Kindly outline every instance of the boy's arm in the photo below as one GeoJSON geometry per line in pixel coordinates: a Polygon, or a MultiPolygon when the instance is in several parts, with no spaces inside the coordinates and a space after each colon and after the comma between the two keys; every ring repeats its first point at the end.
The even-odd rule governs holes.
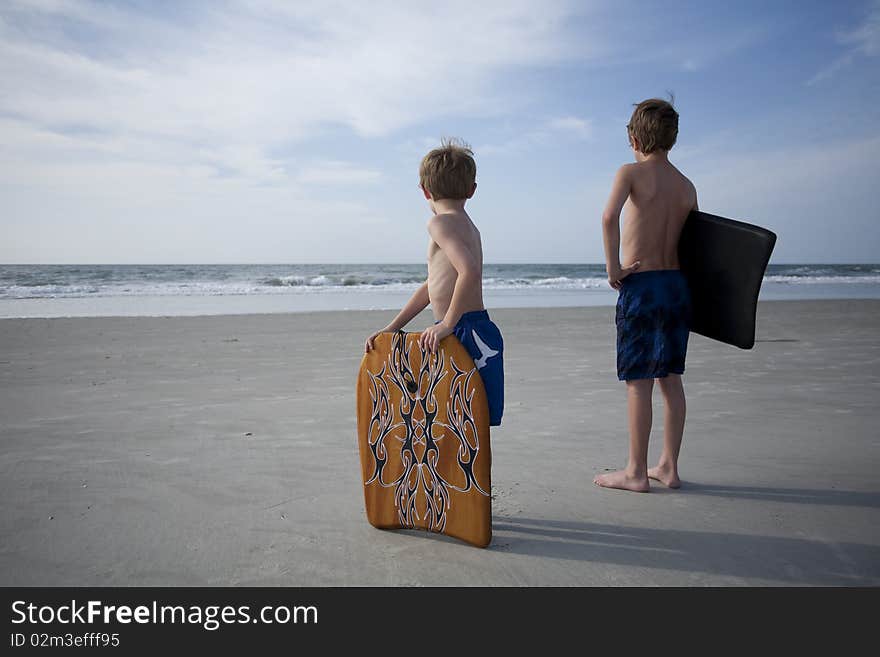
{"type": "Polygon", "coordinates": [[[373,341],[378,334],[385,332],[393,332],[401,329],[407,324],[429,304],[429,299],[427,281],[416,290],[409,300],[395,318],[384,328],[369,336],[365,343],[365,352],[369,352],[373,347],[373,341]]]}
{"type": "Polygon", "coordinates": [[[430,301],[429,298],[427,281],[417,289],[395,318],[381,332],[393,332],[401,329],[413,319],[417,315],[426,308],[430,301]]]}
{"type": "Polygon", "coordinates": [[[479,271],[479,264],[456,232],[452,229],[440,218],[436,216],[428,222],[428,231],[433,240],[444,253],[457,272],[457,277],[450,304],[442,322],[426,329],[420,337],[420,346],[435,352],[440,341],[452,333],[464,311],[462,306],[465,295],[463,291],[475,285],[481,286],[482,282],[479,271]]]}
{"type": "Polygon", "coordinates": [[[625,203],[631,192],[630,168],[625,165],[619,169],[615,177],[609,197],[602,215],[603,239],[606,261],[606,269],[610,285],[616,289],[620,289],[620,280],[637,269],[640,263],[637,262],[626,268],[622,268],[619,257],[620,237],[620,214],[625,203]]]}

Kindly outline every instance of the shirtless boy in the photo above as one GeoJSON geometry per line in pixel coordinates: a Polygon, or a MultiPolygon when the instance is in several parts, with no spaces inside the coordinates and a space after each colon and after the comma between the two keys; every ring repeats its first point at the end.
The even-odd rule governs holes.
{"type": "Polygon", "coordinates": [[[443,338],[454,333],[474,360],[484,383],[489,405],[490,426],[500,425],[503,412],[503,342],[500,332],[484,308],[482,294],[482,249],[480,233],[465,210],[465,202],[472,197],[476,189],[476,167],[470,147],[450,139],[423,157],[420,167],[420,186],[433,214],[427,225],[429,236],[427,281],[420,286],[392,322],[366,339],[364,351],[369,352],[378,333],[399,331],[430,303],[436,322],[421,334],[420,345],[434,353],[443,338]]]}
{"type": "Polygon", "coordinates": [[[668,152],[677,140],[678,114],[669,102],[651,98],[636,106],[627,129],[636,162],[621,167],[617,173],[602,218],[607,273],[610,285],[619,291],[616,313],[618,378],[627,384],[630,443],[628,466],[623,470],[596,476],[593,482],[600,486],[642,492],[649,492],[649,479],[657,480],[672,488],[680,487],[678,460],[685,422],[686,406],[681,376],[684,372],[691,310],[688,286],[679,268],[677,248],[681,231],[689,212],[698,208],[694,185],[668,161],[668,152]],[[647,468],[648,444],[652,421],[652,390],[656,378],[665,402],[663,450],[656,468],[647,468]],[[620,212],[625,207],[626,218],[622,239],[620,231],[620,212]]]}

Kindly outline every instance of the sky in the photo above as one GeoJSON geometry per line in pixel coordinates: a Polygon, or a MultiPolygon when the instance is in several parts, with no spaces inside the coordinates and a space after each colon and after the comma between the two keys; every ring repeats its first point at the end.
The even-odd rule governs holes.
{"type": "Polygon", "coordinates": [[[172,1],[82,2],[71,0],[4,0],[0,6],[0,251],[2,263],[218,263],[421,262],[426,254],[429,210],[418,188],[418,161],[446,135],[471,143],[477,163],[478,192],[466,207],[481,231],[486,262],[603,262],[600,216],[615,170],[633,158],[624,129],[636,101],[673,94],[680,117],[679,139],[669,158],[696,184],[701,210],[768,227],[779,235],[772,263],[880,262],[880,0],[825,2],[693,2],[510,0],[495,2],[172,1]]]}

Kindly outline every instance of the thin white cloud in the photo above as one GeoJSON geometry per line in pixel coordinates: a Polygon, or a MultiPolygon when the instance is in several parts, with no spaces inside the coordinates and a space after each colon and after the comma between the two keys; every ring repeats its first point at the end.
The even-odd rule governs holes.
{"type": "Polygon", "coordinates": [[[693,36],[661,49],[664,56],[678,65],[681,70],[688,72],[696,72],[708,68],[720,60],[727,59],[742,51],[754,46],[769,35],[769,29],[765,26],[750,26],[732,32],[728,34],[716,34],[709,37],[693,36]]]}
{"type": "Polygon", "coordinates": [[[328,161],[314,164],[304,169],[296,176],[296,180],[304,185],[315,184],[323,185],[330,184],[368,184],[376,182],[382,177],[380,171],[362,168],[347,162],[335,161],[328,161]]]}
{"type": "Polygon", "coordinates": [[[648,65],[661,65],[688,72],[705,70],[767,40],[773,32],[772,26],[755,24],[745,26],[733,25],[718,29],[697,29],[692,23],[681,23],[679,13],[667,12],[661,15],[641,18],[645,21],[640,26],[640,41],[644,47],[634,48],[621,44],[611,57],[617,66],[648,65]]]}
{"type": "Polygon", "coordinates": [[[841,35],[841,41],[845,44],[849,45],[857,52],[866,56],[877,56],[880,52],[880,1],[875,0],[871,10],[866,19],[861,25],[852,31],[841,35]]]}
{"type": "Polygon", "coordinates": [[[849,66],[860,57],[866,57],[871,58],[880,55],[880,0],[874,0],[867,15],[861,24],[851,30],[837,32],[836,39],[839,44],[845,47],[845,51],[827,66],[818,71],[814,76],[807,81],[807,85],[811,86],[831,78],[839,71],[849,66]]]}
{"type": "Polygon", "coordinates": [[[549,120],[547,124],[547,128],[554,131],[573,136],[580,139],[588,139],[592,137],[593,131],[592,122],[588,119],[584,119],[573,116],[566,116],[549,120]]]}
{"type": "Polygon", "coordinates": [[[549,64],[586,50],[567,30],[567,22],[577,7],[565,2],[542,3],[538,20],[534,2],[455,3],[418,3],[242,2],[225,5],[222,11],[207,5],[181,27],[173,15],[163,17],[101,4],[46,1],[12,5],[0,28],[0,112],[53,131],[81,129],[123,137],[175,142],[169,154],[179,158],[181,144],[189,144],[191,160],[248,176],[273,178],[280,170],[272,150],[340,126],[366,138],[380,136],[444,115],[488,116],[502,111],[506,103],[491,90],[494,77],[517,67],[549,64]],[[96,43],[72,40],[45,17],[77,23],[93,31],[96,43]]]}
{"type": "Polygon", "coordinates": [[[549,119],[538,123],[535,128],[513,135],[508,139],[499,143],[479,145],[475,150],[478,155],[499,155],[544,146],[559,140],[568,139],[589,140],[593,134],[592,120],[569,115],[549,119]]]}

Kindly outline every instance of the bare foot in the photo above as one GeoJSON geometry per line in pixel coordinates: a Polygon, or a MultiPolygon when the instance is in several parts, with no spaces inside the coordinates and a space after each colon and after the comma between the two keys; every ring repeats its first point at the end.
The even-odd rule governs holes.
{"type": "Polygon", "coordinates": [[[641,478],[631,477],[625,470],[609,473],[610,474],[597,475],[594,479],[594,483],[601,487],[627,490],[635,492],[650,492],[649,482],[647,477],[641,478]]]}
{"type": "Polygon", "coordinates": [[[681,482],[677,473],[671,468],[659,465],[656,467],[648,469],[648,478],[659,481],[664,484],[669,488],[676,489],[681,486],[681,482]]]}

